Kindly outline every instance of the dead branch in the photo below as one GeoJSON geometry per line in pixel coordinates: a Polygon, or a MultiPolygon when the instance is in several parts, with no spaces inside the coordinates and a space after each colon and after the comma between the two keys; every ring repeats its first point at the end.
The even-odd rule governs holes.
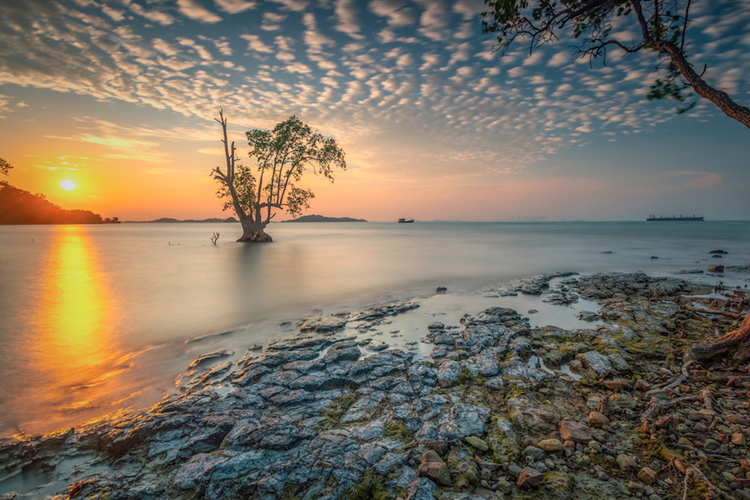
{"type": "Polygon", "coordinates": [[[641,418],[643,431],[648,432],[655,418],[663,411],[676,405],[676,404],[688,401],[694,401],[700,399],[699,396],[692,395],[665,401],[660,401],[655,398],[651,399],[649,406],[643,414],[641,418]]]}
{"type": "Polygon", "coordinates": [[[727,500],[736,500],[732,496],[726,493],[714,486],[700,470],[695,466],[688,463],[684,463],[679,459],[675,459],[674,464],[679,471],[686,474],[685,484],[687,487],[687,480],[690,475],[694,476],[706,485],[708,489],[706,496],[706,500],[711,500],[719,497],[724,498],[727,500]]]}
{"type": "Polygon", "coordinates": [[[684,310],[691,312],[705,314],[719,315],[734,318],[743,318],[744,315],[735,312],[718,310],[714,309],[700,309],[694,308],[690,306],[683,306],[684,310]]]}
{"type": "Polygon", "coordinates": [[[681,374],[673,382],[666,386],[662,388],[662,390],[673,389],[689,378],[689,373],[688,369],[690,365],[695,361],[689,360],[685,363],[684,363],[681,369],[681,374]]]}

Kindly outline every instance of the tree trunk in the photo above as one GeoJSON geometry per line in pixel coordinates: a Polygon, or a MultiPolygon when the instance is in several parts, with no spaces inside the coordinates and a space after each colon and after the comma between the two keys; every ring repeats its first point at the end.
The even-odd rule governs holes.
{"type": "Polygon", "coordinates": [[[264,231],[265,224],[260,223],[260,224],[253,221],[249,219],[242,219],[241,221],[243,232],[242,237],[236,241],[239,242],[243,242],[264,243],[273,241],[271,236],[264,231]]]}
{"type": "Polygon", "coordinates": [[[696,93],[712,102],[716,105],[728,116],[736,120],[750,128],[750,109],[736,103],[724,92],[708,85],[693,69],[683,55],[680,49],[674,44],[670,42],[661,42],[656,45],[667,52],[677,67],[696,93]]]}
{"type": "Polygon", "coordinates": [[[723,353],[732,348],[738,348],[734,359],[742,361],[750,358],[750,314],[747,314],[739,329],[733,331],[717,339],[701,343],[687,350],[687,355],[691,358],[699,361],[706,360],[723,353]]]}

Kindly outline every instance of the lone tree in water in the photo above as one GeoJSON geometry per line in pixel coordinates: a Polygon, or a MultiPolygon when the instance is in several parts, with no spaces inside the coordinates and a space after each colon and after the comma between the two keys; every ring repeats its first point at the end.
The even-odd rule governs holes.
{"type": "Polygon", "coordinates": [[[224,210],[233,207],[242,225],[243,233],[238,242],[271,242],[272,238],[263,230],[275,215],[274,210],[281,209],[294,216],[299,215],[304,208],[309,208],[309,200],[315,197],[311,190],[298,187],[295,183],[301,180],[304,172],[308,169],[333,181],[332,168],[337,167],[346,170],[345,155],[333,138],[325,138],[294,116],[278,124],[272,131],[262,130],[253,130],[245,132],[251,149],[249,155],[257,164],[258,180],[249,167],[238,163],[234,142],[229,143],[227,135],[227,120],[221,109],[219,117],[215,119],[222,127],[226,167],[225,173],[218,166],[210,173],[220,184],[217,196],[225,199],[224,210]]]}
{"type": "MultiPolygon", "coordinates": [[[[578,57],[594,59],[601,56],[606,65],[606,54],[608,49],[614,49],[629,54],[645,51],[654,51],[659,59],[666,58],[668,62],[666,80],[656,80],[647,97],[651,99],[673,98],[683,104],[686,100],[685,92],[689,87],[696,93],[714,103],[728,116],[750,128],[750,109],[736,103],[724,92],[710,86],[702,79],[706,67],[699,74],[688,60],[684,47],[686,35],[689,25],[689,12],[691,0],[484,0],[490,10],[482,14],[483,33],[498,33],[499,46],[504,52],[516,39],[529,44],[530,53],[539,46],[556,41],[561,34],[566,33],[578,41],[576,49],[578,57]],[[612,18],[622,16],[629,17],[636,25],[640,35],[639,39],[631,43],[610,36],[612,18]]],[[[684,112],[695,106],[695,102],[680,108],[678,112],[684,112]]]]}

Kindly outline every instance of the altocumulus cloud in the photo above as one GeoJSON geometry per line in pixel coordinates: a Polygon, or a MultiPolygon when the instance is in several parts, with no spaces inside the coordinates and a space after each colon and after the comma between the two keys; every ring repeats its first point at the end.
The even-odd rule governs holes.
{"type": "MultiPolygon", "coordinates": [[[[0,14],[5,28],[0,33],[0,83],[88,95],[101,100],[121,100],[209,120],[222,105],[236,120],[266,127],[294,113],[352,146],[352,160],[366,167],[384,156],[373,143],[418,130],[420,152],[394,138],[392,159],[377,175],[389,175],[419,156],[432,171],[448,172],[462,161],[478,172],[512,172],[571,145],[582,145],[595,133],[615,140],[618,135],[644,132],[675,117],[671,103],[651,104],[643,98],[655,76],[653,58],[644,54],[625,59],[611,54],[607,67],[576,62],[566,42],[543,48],[529,57],[526,48],[520,45],[502,58],[492,50],[492,37],[480,35],[481,0],[324,0],[177,0],[173,3],[138,0],[0,2],[0,14]]],[[[749,40],[750,4],[738,0],[713,7],[702,1],[693,6],[696,21],[691,27],[691,39],[701,42],[687,47],[698,63],[709,62],[708,81],[739,96],[748,95],[750,66],[749,40]]],[[[69,136],[124,151],[133,145],[115,142],[110,134],[69,136]]],[[[11,110],[12,87],[2,88],[0,114],[7,115],[11,110]]],[[[718,112],[703,102],[690,113],[695,120],[718,112]]],[[[627,37],[629,26],[619,20],[613,31],[627,37]]],[[[163,161],[146,143],[149,161],[163,161]]]]}

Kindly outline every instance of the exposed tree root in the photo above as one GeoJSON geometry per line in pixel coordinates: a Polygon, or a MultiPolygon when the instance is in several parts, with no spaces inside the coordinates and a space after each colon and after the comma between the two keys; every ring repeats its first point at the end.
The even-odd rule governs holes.
{"type": "Polygon", "coordinates": [[[689,358],[699,361],[707,360],[717,355],[722,354],[732,348],[737,348],[737,352],[732,359],[743,361],[750,358],[750,315],[748,313],[738,329],[728,333],[717,339],[704,342],[687,349],[686,354],[689,358]]]}
{"type": "Polygon", "coordinates": [[[695,313],[718,315],[734,318],[743,318],[742,314],[735,312],[718,310],[714,309],[700,309],[694,308],[690,306],[683,306],[684,310],[695,313]]]}
{"type": "Polygon", "coordinates": [[[685,463],[678,459],[674,459],[674,464],[679,471],[685,474],[685,491],[683,496],[683,500],[686,499],[687,491],[687,482],[689,477],[692,476],[696,477],[700,481],[707,485],[706,500],[713,500],[717,498],[723,498],[727,500],[735,500],[735,498],[719,489],[710,482],[707,478],[698,468],[691,464],[685,463]]]}

